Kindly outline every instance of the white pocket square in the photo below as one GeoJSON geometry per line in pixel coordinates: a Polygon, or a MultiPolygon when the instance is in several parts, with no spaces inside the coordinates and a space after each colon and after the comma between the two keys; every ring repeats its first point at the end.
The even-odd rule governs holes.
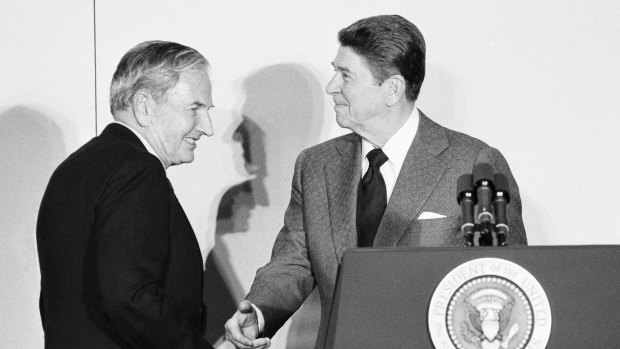
{"type": "Polygon", "coordinates": [[[431,219],[444,218],[447,216],[432,212],[423,212],[419,215],[418,219],[420,220],[427,219],[431,219]]]}

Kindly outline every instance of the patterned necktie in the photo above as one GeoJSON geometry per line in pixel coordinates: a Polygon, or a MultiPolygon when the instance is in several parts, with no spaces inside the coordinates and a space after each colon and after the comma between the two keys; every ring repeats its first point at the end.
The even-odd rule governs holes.
{"type": "Polygon", "coordinates": [[[357,218],[358,246],[363,247],[371,247],[373,242],[387,204],[387,197],[385,183],[379,168],[388,160],[387,156],[383,153],[381,149],[372,149],[367,156],[370,166],[360,182],[358,189],[357,210],[357,218]]]}

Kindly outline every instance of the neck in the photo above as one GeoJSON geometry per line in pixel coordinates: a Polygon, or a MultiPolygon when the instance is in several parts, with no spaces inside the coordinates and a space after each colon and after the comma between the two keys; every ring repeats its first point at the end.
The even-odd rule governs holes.
{"type": "Polygon", "coordinates": [[[383,147],[392,136],[404,125],[411,115],[413,111],[414,105],[413,103],[408,103],[404,104],[400,104],[387,109],[387,111],[384,115],[380,115],[374,118],[366,125],[358,130],[355,130],[356,133],[374,145],[379,148],[383,147]]]}
{"type": "Polygon", "coordinates": [[[143,138],[143,142],[146,141],[147,147],[151,153],[159,158],[166,170],[170,165],[164,161],[162,156],[163,152],[160,146],[156,141],[157,137],[154,136],[151,129],[149,127],[141,125],[133,115],[126,111],[125,112],[121,112],[114,115],[114,120],[121,122],[133,130],[143,138]]]}
{"type": "Polygon", "coordinates": [[[115,120],[121,122],[132,129],[136,132],[143,136],[144,136],[144,133],[141,126],[137,123],[136,119],[126,111],[122,111],[124,112],[118,112],[113,116],[115,120]]]}

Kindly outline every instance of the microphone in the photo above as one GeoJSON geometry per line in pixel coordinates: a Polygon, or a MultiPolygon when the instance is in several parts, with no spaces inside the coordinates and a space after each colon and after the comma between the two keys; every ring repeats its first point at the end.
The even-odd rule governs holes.
{"type": "Polygon", "coordinates": [[[461,227],[461,231],[465,240],[465,246],[469,247],[474,245],[474,207],[476,203],[476,199],[473,190],[473,176],[470,174],[463,174],[457,180],[457,203],[460,205],[463,219],[461,227]]]}
{"type": "Polygon", "coordinates": [[[480,245],[493,245],[493,236],[492,236],[494,217],[491,208],[491,203],[493,195],[494,187],[493,181],[494,177],[494,171],[492,166],[487,163],[480,163],[473,168],[473,180],[478,202],[478,218],[481,228],[480,245]]]}
{"type": "Polygon", "coordinates": [[[508,246],[507,237],[507,233],[509,232],[509,228],[507,224],[506,211],[506,207],[510,200],[509,182],[506,176],[500,173],[496,173],[494,176],[495,184],[495,190],[493,198],[493,206],[495,215],[496,229],[498,242],[498,246],[508,246]]]}

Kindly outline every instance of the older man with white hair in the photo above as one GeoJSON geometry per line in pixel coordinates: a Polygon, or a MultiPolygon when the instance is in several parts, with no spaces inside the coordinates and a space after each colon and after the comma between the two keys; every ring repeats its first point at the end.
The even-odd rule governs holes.
{"type": "Polygon", "coordinates": [[[40,308],[47,348],[212,348],[203,337],[206,313],[202,300],[203,274],[201,253],[194,233],[166,175],[166,169],[170,166],[193,161],[196,142],[203,135],[214,135],[208,109],[212,107],[211,81],[209,77],[207,60],[194,49],[173,42],[152,41],[139,44],[125,54],[118,65],[111,84],[111,109],[115,122],[107,126],[100,135],[94,138],[68,157],[55,171],[51,178],[41,204],[37,225],[37,241],[41,273],[41,289],[40,308]]]}

